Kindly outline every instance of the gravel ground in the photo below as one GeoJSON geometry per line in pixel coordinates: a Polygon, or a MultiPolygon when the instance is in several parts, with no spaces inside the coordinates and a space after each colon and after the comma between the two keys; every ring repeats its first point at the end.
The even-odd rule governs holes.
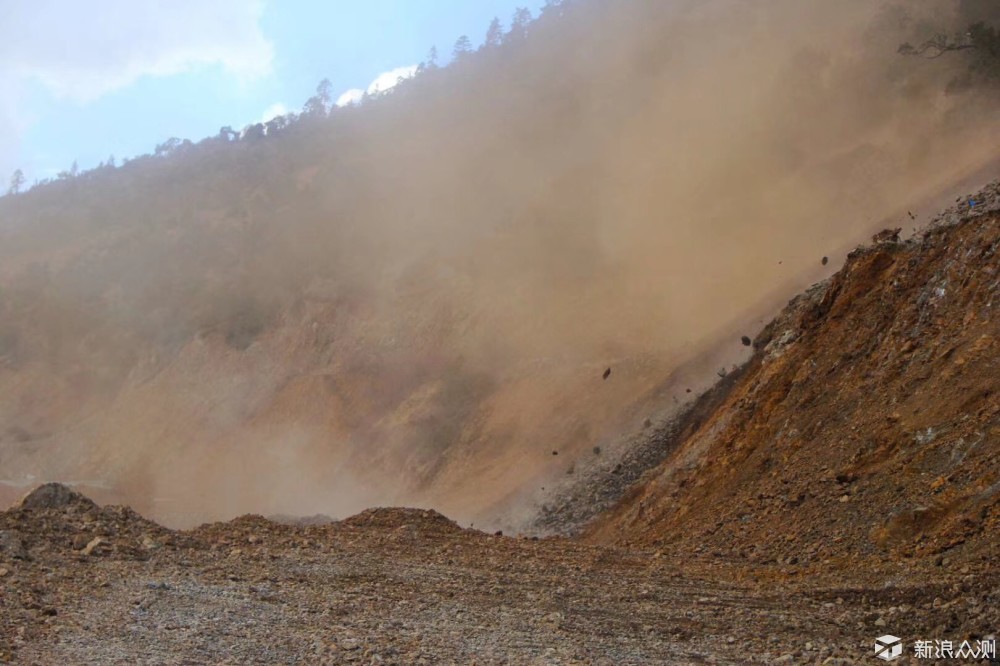
{"type": "Polygon", "coordinates": [[[745,566],[715,559],[673,561],[654,551],[625,551],[556,538],[536,540],[464,530],[434,511],[374,509],[345,521],[321,525],[283,525],[252,516],[183,533],[166,530],[123,508],[99,508],[84,498],[70,496],[63,504],[0,512],[0,529],[7,535],[0,567],[0,656],[9,663],[194,664],[240,663],[525,664],[869,663],[873,638],[894,631],[908,640],[954,624],[957,639],[964,630],[955,617],[974,618],[996,605],[995,590],[974,574],[938,575],[936,586],[912,585],[907,581],[928,578],[875,562],[859,577],[850,567],[818,577],[807,569],[745,566]]]}

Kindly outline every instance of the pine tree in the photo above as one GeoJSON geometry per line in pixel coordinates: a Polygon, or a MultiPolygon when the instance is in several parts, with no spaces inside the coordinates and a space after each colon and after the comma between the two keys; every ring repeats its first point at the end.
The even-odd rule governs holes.
{"type": "Polygon", "coordinates": [[[303,114],[311,116],[325,116],[330,108],[331,102],[332,83],[325,77],[317,86],[315,95],[309,98],[306,102],[303,109],[303,114]]]}
{"type": "Polygon", "coordinates": [[[457,40],[454,46],[453,53],[453,59],[457,61],[465,57],[470,53],[472,48],[470,39],[466,35],[462,35],[457,40]]]}
{"type": "Polygon", "coordinates": [[[16,169],[11,177],[8,194],[13,195],[19,194],[22,186],[24,185],[25,179],[22,169],[16,169]]]}
{"type": "Polygon", "coordinates": [[[512,18],[510,29],[505,37],[505,42],[514,42],[522,40],[526,38],[529,25],[532,19],[531,13],[529,9],[522,7],[518,7],[515,11],[512,18]]]}
{"type": "Polygon", "coordinates": [[[488,48],[492,48],[500,46],[503,40],[503,30],[500,22],[498,18],[494,17],[487,31],[484,46],[488,48]]]}

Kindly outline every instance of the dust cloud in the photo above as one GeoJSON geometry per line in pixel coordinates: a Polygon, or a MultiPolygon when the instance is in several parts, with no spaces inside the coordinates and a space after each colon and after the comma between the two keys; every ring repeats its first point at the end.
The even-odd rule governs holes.
{"type": "Polygon", "coordinates": [[[835,270],[845,251],[893,221],[911,223],[905,212],[994,162],[1000,131],[995,92],[949,86],[965,67],[961,58],[904,58],[897,46],[934,28],[958,30],[966,3],[769,0],[580,2],[549,9],[520,41],[478,51],[442,69],[427,69],[386,96],[318,118],[304,117],[272,136],[233,142],[211,139],[172,154],[52,185],[0,202],[0,315],[0,425],[0,462],[8,478],[89,478],[115,489],[109,495],[176,526],[248,512],[339,516],[376,504],[430,505],[458,519],[489,527],[501,515],[524,515],[547,482],[572,474],[649,416],[668,412],[746,353],[739,340],[801,288],[835,270]]]}

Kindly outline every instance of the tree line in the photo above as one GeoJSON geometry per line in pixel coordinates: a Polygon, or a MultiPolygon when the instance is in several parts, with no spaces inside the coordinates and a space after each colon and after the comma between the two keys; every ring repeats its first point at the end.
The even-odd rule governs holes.
{"type": "MultiPolygon", "coordinates": [[[[914,32],[917,36],[916,43],[904,42],[896,51],[904,56],[934,59],[955,53],[966,59],[966,67],[962,75],[956,77],[948,87],[949,91],[979,85],[1000,85],[1000,0],[959,0],[956,12],[958,24],[963,26],[953,34],[941,31],[928,35],[926,24],[914,32]]],[[[300,111],[274,117],[268,121],[250,124],[237,131],[230,126],[221,127],[218,133],[195,143],[190,140],[172,137],[155,146],[153,153],[122,160],[121,167],[133,161],[167,157],[208,144],[226,144],[244,141],[255,141],[276,135],[292,127],[329,117],[341,109],[334,103],[332,83],[325,77],[317,86],[314,94],[307,99],[300,111]]],[[[533,17],[529,9],[520,6],[512,13],[509,28],[505,31],[499,17],[492,18],[478,50],[467,35],[460,35],[454,43],[448,67],[462,67],[474,56],[488,56],[528,40],[534,21],[560,16],[581,0],[546,0],[538,17],[533,17]]],[[[376,98],[404,90],[440,69],[438,48],[432,45],[425,58],[418,64],[414,77],[400,79],[394,87],[384,91],[365,92],[361,99],[348,105],[365,104],[376,98]]],[[[116,159],[112,156],[89,171],[81,171],[75,161],[68,170],[60,171],[54,179],[48,178],[35,181],[31,188],[117,168],[116,159]]],[[[16,195],[25,192],[26,179],[22,169],[17,169],[10,178],[7,195],[16,195]]],[[[919,23],[910,16],[910,8],[905,4],[890,6],[898,13],[902,22],[919,23]]]]}
{"type": "MultiPolygon", "coordinates": [[[[265,122],[252,123],[238,131],[229,126],[222,126],[217,134],[195,143],[190,140],[171,137],[154,147],[153,153],[122,160],[121,167],[126,166],[132,161],[167,157],[190,150],[200,145],[259,140],[276,135],[284,130],[301,123],[328,117],[337,110],[332,95],[333,90],[331,81],[325,77],[317,86],[314,94],[307,99],[300,111],[277,116],[265,122]]],[[[576,0],[546,0],[538,18],[533,17],[529,8],[519,7],[513,11],[509,29],[505,32],[499,17],[494,17],[488,27],[479,52],[492,52],[527,40],[532,21],[561,14],[576,0]]],[[[432,46],[424,60],[419,63],[415,75],[408,79],[401,77],[393,88],[385,91],[365,92],[359,103],[365,103],[398,90],[404,84],[410,85],[417,79],[439,69],[437,47],[432,46]]],[[[81,171],[75,160],[68,170],[60,171],[55,177],[36,180],[29,189],[52,183],[117,168],[116,159],[112,155],[108,160],[87,171],[81,171]]],[[[466,35],[461,35],[454,44],[450,65],[459,65],[475,54],[471,39],[466,35]]],[[[19,168],[12,174],[6,194],[13,196],[25,191],[26,180],[23,170],[19,168]]]]}

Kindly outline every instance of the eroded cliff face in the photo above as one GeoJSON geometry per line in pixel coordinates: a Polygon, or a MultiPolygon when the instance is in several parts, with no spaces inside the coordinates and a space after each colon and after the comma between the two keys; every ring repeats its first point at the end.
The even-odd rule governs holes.
{"type": "Polygon", "coordinates": [[[649,481],[632,489],[624,501],[590,527],[590,540],[654,546],[669,551],[709,553],[759,562],[816,564],[864,558],[936,557],[942,562],[996,558],[1000,515],[1000,198],[996,184],[960,203],[911,240],[899,242],[892,233],[877,235],[872,245],[851,252],[843,270],[797,297],[754,341],[755,356],[725,402],[663,462],[649,481]]]}

